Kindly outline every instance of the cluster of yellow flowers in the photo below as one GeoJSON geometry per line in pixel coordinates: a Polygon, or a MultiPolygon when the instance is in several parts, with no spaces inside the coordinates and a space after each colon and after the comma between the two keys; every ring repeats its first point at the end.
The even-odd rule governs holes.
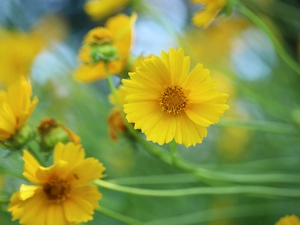
{"type": "MultiPolygon", "coordinates": [[[[110,137],[117,141],[117,133],[123,133],[132,128],[144,134],[147,141],[163,145],[172,142],[183,145],[187,148],[201,143],[207,135],[207,128],[211,125],[217,123],[229,107],[226,103],[229,95],[217,91],[215,82],[211,79],[210,70],[199,63],[191,68],[191,58],[185,55],[183,48],[171,48],[168,52],[162,51],[160,56],[139,57],[133,64],[130,58],[131,48],[134,37],[134,25],[137,18],[136,14],[132,12],[131,16],[120,14],[109,18],[103,27],[97,27],[89,31],[83,41],[79,54],[79,65],[74,74],[75,79],[82,82],[91,82],[101,79],[108,79],[112,93],[110,97],[111,103],[115,105],[108,119],[110,137]],[[111,75],[120,75],[120,83],[116,88],[111,81],[111,75]]],[[[62,124],[58,123],[53,118],[45,118],[36,130],[25,124],[32,114],[38,102],[38,97],[32,98],[32,88],[28,79],[22,75],[12,81],[2,81],[5,86],[0,92],[0,140],[1,148],[12,150],[23,150],[24,170],[23,175],[34,185],[22,184],[18,192],[12,195],[8,209],[12,214],[14,220],[19,220],[20,224],[29,225],[40,225],[55,224],[64,225],[85,222],[92,220],[95,208],[99,207],[98,202],[102,196],[97,187],[89,184],[94,180],[102,178],[105,167],[96,158],[85,158],[85,153],[78,136],[62,124]],[[40,150],[49,151],[54,150],[53,157],[53,165],[46,167],[30,149],[24,150],[37,135],[40,150]],[[56,137],[57,133],[64,133],[63,137],[56,137]]],[[[192,20],[195,25],[201,27],[207,27],[218,13],[226,4],[226,0],[192,0],[193,3],[204,5],[204,9],[199,11],[193,16],[192,20]]],[[[86,12],[94,19],[102,19],[124,7],[130,1],[119,1],[117,5],[112,1],[88,1],[85,6],[86,12]],[[108,7],[102,9],[102,3],[108,7]]],[[[276,225],[300,224],[299,219],[295,216],[288,216],[281,219],[276,225]]],[[[28,73],[28,62],[25,69],[20,65],[20,71],[13,74],[28,73]]],[[[21,52],[29,52],[31,61],[33,52],[25,50],[21,52]]]]}

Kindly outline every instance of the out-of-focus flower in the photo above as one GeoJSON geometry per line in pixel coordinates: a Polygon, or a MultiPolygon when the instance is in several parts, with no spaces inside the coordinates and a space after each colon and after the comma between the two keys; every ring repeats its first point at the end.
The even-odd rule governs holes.
{"type": "MultiPolygon", "coordinates": [[[[3,141],[12,138],[11,142],[12,141],[25,142],[27,138],[27,132],[21,132],[21,130],[24,126],[27,120],[31,115],[38,101],[36,97],[31,101],[32,90],[29,82],[26,78],[22,77],[8,87],[7,91],[0,91],[0,141],[3,141]],[[22,138],[21,139],[20,135],[25,137],[22,138]]],[[[19,145],[23,143],[15,143],[19,145]]]]}
{"type": "Polygon", "coordinates": [[[125,95],[124,91],[120,88],[118,88],[116,92],[116,97],[119,99],[115,99],[113,94],[110,94],[109,96],[109,100],[114,106],[110,112],[107,120],[108,126],[109,136],[110,136],[112,140],[116,141],[118,140],[117,133],[124,133],[126,130],[126,121],[124,121],[123,117],[120,111],[120,107],[122,108],[125,102],[125,95]],[[118,106],[119,103],[119,108],[118,106]]]}
{"type": "Polygon", "coordinates": [[[183,144],[187,147],[201,143],[203,138],[207,135],[207,127],[217,122],[224,112],[230,107],[225,103],[229,95],[215,91],[215,83],[211,80],[209,70],[203,68],[202,64],[197,64],[195,68],[190,72],[190,58],[185,56],[181,47],[179,50],[171,49],[168,54],[162,51],[161,57],[153,56],[144,60],[141,67],[138,67],[136,72],[128,73],[131,79],[127,80],[123,79],[124,89],[126,95],[124,109],[128,122],[134,123],[134,129],[141,129],[146,135],[146,139],[161,144],[168,143],[174,139],[178,144],[183,144]]]}
{"type": "Polygon", "coordinates": [[[228,18],[222,18],[216,23],[204,30],[198,29],[188,29],[184,36],[186,47],[185,51],[190,55],[192,59],[196,60],[200,60],[206,63],[220,63],[220,60],[226,60],[230,59],[230,55],[232,47],[234,46],[236,42],[234,42],[238,36],[242,33],[242,31],[249,27],[249,22],[241,17],[232,17],[228,18]]]}
{"type": "Polygon", "coordinates": [[[62,124],[58,123],[52,118],[46,118],[41,121],[41,122],[38,128],[38,131],[41,139],[40,142],[40,146],[41,150],[45,151],[52,150],[55,145],[59,142],[67,142],[71,141],[75,144],[79,144],[80,142],[80,137],[73,132],[65,126],[62,124]]]}
{"type": "Polygon", "coordinates": [[[46,43],[54,42],[58,42],[62,41],[66,38],[69,31],[67,23],[66,18],[59,14],[50,14],[52,15],[47,15],[38,20],[37,23],[35,27],[33,28],[33,32],[37,35],[38,35],[44,39],[46,43]]]}
{"type": "Polygon", "coordinates": [[[44,45],[44,41],[42,37],[35,33],[28,33],[17,31],[7,31],[3,29],[0,29],[0,81],[0,85],[5,86],[9,85],[22,76],[29,74],[31,65],[34,58],[44,45]]]}
{"type": "Polygon", "coordinates": [[[137,18],[136,14],[133,14],[129,17],[123,14],[120,14],[109,19],[104,27],[98,27],[91,30],[86,36],[84,40],[83,45],[79,53],[79,57],[81,61],[79,68],[75,71],[75,78],[83,82],[89,82],[106,77],[107,73],[105,67],[106,62],[110,74],[116,74],[121,72],[125,66],[127,62],[130,50],[132,40],[133,26],[137,18]]]}
{"type": "Polygon", "coordinates": [[[100,20],[105,18],[120,10],[126,6],[129,2],[129,0],[119,0],[115,1],[109,0],[89,0],[85,3],[84,8],[85,12],[94,20],[100,20]]]}
{"type": "Polygon", "coordinates": [[[288,215],[286,216],[281,218],[275,225],[300,225],[300,221],[298,217],[294,215],[288,215]]]}
{"type": "Polygon", "coordinates": [[[87,185],[96,179],[103,177],[102,173],[105,169],[103,165],[96,158],[85,158],[85,152],[81,145],[76,145],[71,142],[65,145],[59,143],[55,146],[54,155],[54,162],[52,166],[48,167],[42,167],[28,151],[24,150],[23,158],[24,162],[24,176],[35,185],[22,184],[19,191],[12,195],[8,209],[13,214],[13,220],[20,220],[20,224],[27,225],[42,225],[53,224],[68,225],[76,223],[86,222],[93,218],[94,209],[98,207],[98,201],[102,196],[96,186],[87,185]]]}
{"type": "Polygon", "coordinates": [[[208,26],[213,20],[219,11],[225,6],[226,2],[226,0],[192,0],[193,3],[200,4],[204,4],[205,6],[205,8],[197,12],[193,15],[192,20],[193,24],[199,27],[203,27],[204,28],[208,26]]]}

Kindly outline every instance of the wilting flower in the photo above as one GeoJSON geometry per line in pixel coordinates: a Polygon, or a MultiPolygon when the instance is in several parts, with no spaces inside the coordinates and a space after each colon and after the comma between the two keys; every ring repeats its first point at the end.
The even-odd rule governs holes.
{"type": "Polygon", "coordinates": [[[193,3],[200,4],[205,4],[205,8],[204,9],[197,12],[193,15],[192,21],[194,25],[201,27],[207,27],[212,21],[219,11],[225,6],[226,2],[226,0],[192,0],[193,3]]]}
{"type": "Polygon", "coordinates": [[[129,17],[123,14],[120,14],[109,19],[104,27],[98,27],[91,30],[86,36],[84,40],[83,45],[79,53],[79,57],[81,61],[80,65],[75,74],[75,78],[83,82],[89,82],[106,77],[107,73],[105,66],[106,62],[110,74],[116,74],[122,71],[126,64],[129,56],[131,43],[132,41],[133,25],[136,19],[136,14],[133,14],[129,17]]]}
{"type": "Polygon", "coordinates": [[[300,225],[300,221],[298,217],[294,215],[288,215],[286,216],[281,218],[276,224],[277,225],[300,225]]]}
{"type": "Polygon", "coordinates": [[[54,162],[52,166],[48,167],[42,167],[28,151],[24,150],[23,161],[24,159],[24,176],[35,185],[22,184],[19,191],[12,195],[8,209],[13,214],[13,220],[20,219],[20,224],[27,225],[42,225],[51,224],[70,225],[76,223],[85,222],[92,219],[94,209],[98,207],[98,201],[102,197],[96,186],[86,185],[96,179],[103,177],[102,173],[105,169],[101,163],[96,158],[85,158],[85,152],[81,145],[76,145],[71,142],[65,145],[58,143],[54,150],[54,162]]]}
{"type": "Polygon", "coordinates": [[[129,3],[129,0],[120,0],[116,1],[106,0],[89,0],[85,3],[84,8],[85,12],[93,19],[95,20],[99,20],[107,17],[112,14],[121,9],[129,3]]]}
{"type": "Polygon", "coordinates": [[[127,80],[123,79],[124,89],[126,95],[124,109],[128,122],[135,124],[134,128],[139,129],[146,134],[146,138],[161,145],[165,143],[168,143],[174,139],[178,144],[183,144],[187,147],[197,143],[201,143],[203,138],[207,135],[207,127],[212,124],[216,123],[223,114],[229,107],[225,103],[228,97],[228,94],[218,93],[215,88],[215,83],[211,80],[209,70],[203,68],[202,64],[197,64],[195,68],[189,73],[190,67],[190,58],[185,56],[181,47],[179,50],[171,49],[169,53],[162,52],[161,57],[153,56],[144,60],[141,67],[137,67],[136,72],[128,73],[131,79],[127,80]]]}
{"type": "Polygon", "coordinates": [[[28,75],[33,60],[37,53],[40,51],[44,44],[44,41],[41,36],[34,33],[26,33],[18,31],[8,31],[0,29],[0,69],[0,85],[5,86],[9,85],[19,78],[24,75],[28,75]]]}
{"type": "Polygon", "coordinates": [[[120,88],[118,88],[116,92],[116,96],[115,96],[112,94],[109,95],[109,100],[114,106],[110,112],[107,120],[108,126],[109,136],[110,136],[112,140],[116,141],[118,140],[117,135],[118,131],[120,133],[124,133],[126,130],[126,121],[124,121],[122,114],[119,107],[123,107],[125,100],[125,95],[124,91],[120,88]],[[117,97],[117,99],[114,98],[117,97]]]}
{"type": "Polygon", "coordinates": [[[32,100],[31,99],[32,91],[31,86],[28,80],[22,77],[8,87],[7,91],[0,91],[0,141],[6,140],[15,135],[17,131],[21,130],[24,126],[27,120],[31,115],[38,101],[36,97],[32,100]]]}
{"type": "Polygon", "coordinates": [[[80,144],[80,137],[73,132],[63,124],[59,123],[52,118],[47,117],[40,122],[40,124],[38,128],[38,132],[40,136],[40,147],[42,151],[48,151],[52,150],[55,145],[59,142],[63,142],[63,143],[71,141],[76,144],[80,144]]]}

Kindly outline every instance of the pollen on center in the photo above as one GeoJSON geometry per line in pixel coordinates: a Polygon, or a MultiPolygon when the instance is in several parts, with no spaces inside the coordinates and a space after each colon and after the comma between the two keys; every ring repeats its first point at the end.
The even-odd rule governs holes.
{"type": "Polygon", "coordinates": [[[47,197],[50,202],[59,204],[67,199],[70,193],[71,187],[69,183],[69,182],[66,181],[61,179],[53,178],[55,179],[52,179],[43,186],[43,190],[47,197]]]}
{"type": "Polygon", "coordinates": [[[182,88],[183,87],[175,86],[171,86],[173,87],[168,87],[163,91],[160,100],[159,98],[159,103],[161,106],[163,111],[167,112],[169,114],[177,115],[185,111],[187,106],[188,100],[182,88]]]}

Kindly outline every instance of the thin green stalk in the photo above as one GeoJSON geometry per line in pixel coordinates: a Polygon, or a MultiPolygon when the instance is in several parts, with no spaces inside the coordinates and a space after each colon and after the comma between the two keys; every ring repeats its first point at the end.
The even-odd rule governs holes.
{"type": "Polygon", "coordinates": [[[232,195],[237,194],[243,194],[260,195],[264,197],[268,196],[287,197],[300,197],[300,189],[284,188],[278,188],[259,186],[241,186],[219,187],[199,187],[182,189],[164,190],[141,189],[137,188],[127,187],[111,183],[106,181],[100,180],[96,180],[94,183],[98,186],[104,188],[128,194],[153,197],[179,197],[197,195],[224,195],[228,194],[232,195]]]}
{"type": "Polygon", "coordinates": [[[239,12],[243,14],[267,35],[270,39],[274,46],[274,47],[278,54],[294,71],[300,75],[300,66],[298,62],[297,62],[289,55],[281,44],[265,23],[254,13],[250,10],[238,2],[237,1],[233,1],[233,5],[239,10],[239,12]]]}
{"type": "Polygon", "coordinates": [[[143,225],[144,223],[138,221],[132,218],[123,215],[108,209],[101,206],[101,207],[96,209],[96,211],[97,211],[112,218],[127,224],[132,225],[143,225]]]}
{"type": "Polygon", "coordinates": [[[285,123],[272,122],[266,121],[260,121],[250,120],[246,121],[234,119],[224,118],[222,118],[215,126],[233,127],[241,128],[246,129],[265,132],[281,134],[286,135],[300,136],[300,134],[299,129],[297,129],[293,126],[289,124],[285,123]]]}
{"type": "Polygon", "coordinates": [[[124,185],[139,185],[144,184],[142,185],[149,184],[147,185],[160,184],[166,184],[191,183],[200,182],[196,178],[191,175],[185,174],[167,174],[165,175],[160,175],[142,176],[128,177],[109,180],[108,179],[109,182],[124,185]]]}
{"type": "MultiPolygon", "coordinates": [[[[224,219],[240,218],[243,217],[256,216],[272,214],[276,214],[277,212],[273,210],[269,210],[275,205],[271,203],[265,203],[267,204],[236,205],[236,206],[217,209],[202,210],[197,212],[161,219],[156,220],[145,223],[147,225],[166,225],[164,224],[180,225],[197,224],[212,221],[224,219]]],[[[294,208],[296,204],[290,203],[285,203],[284,201],[283,205],[288,208],[294,208]]]]}
{"type": "Polygon", "coordinates": [[[177,144],[174,140],[168,144],[169,146],[169,148],[172,160],[172,163],[175,164],[177,159],[177,144]]]}

